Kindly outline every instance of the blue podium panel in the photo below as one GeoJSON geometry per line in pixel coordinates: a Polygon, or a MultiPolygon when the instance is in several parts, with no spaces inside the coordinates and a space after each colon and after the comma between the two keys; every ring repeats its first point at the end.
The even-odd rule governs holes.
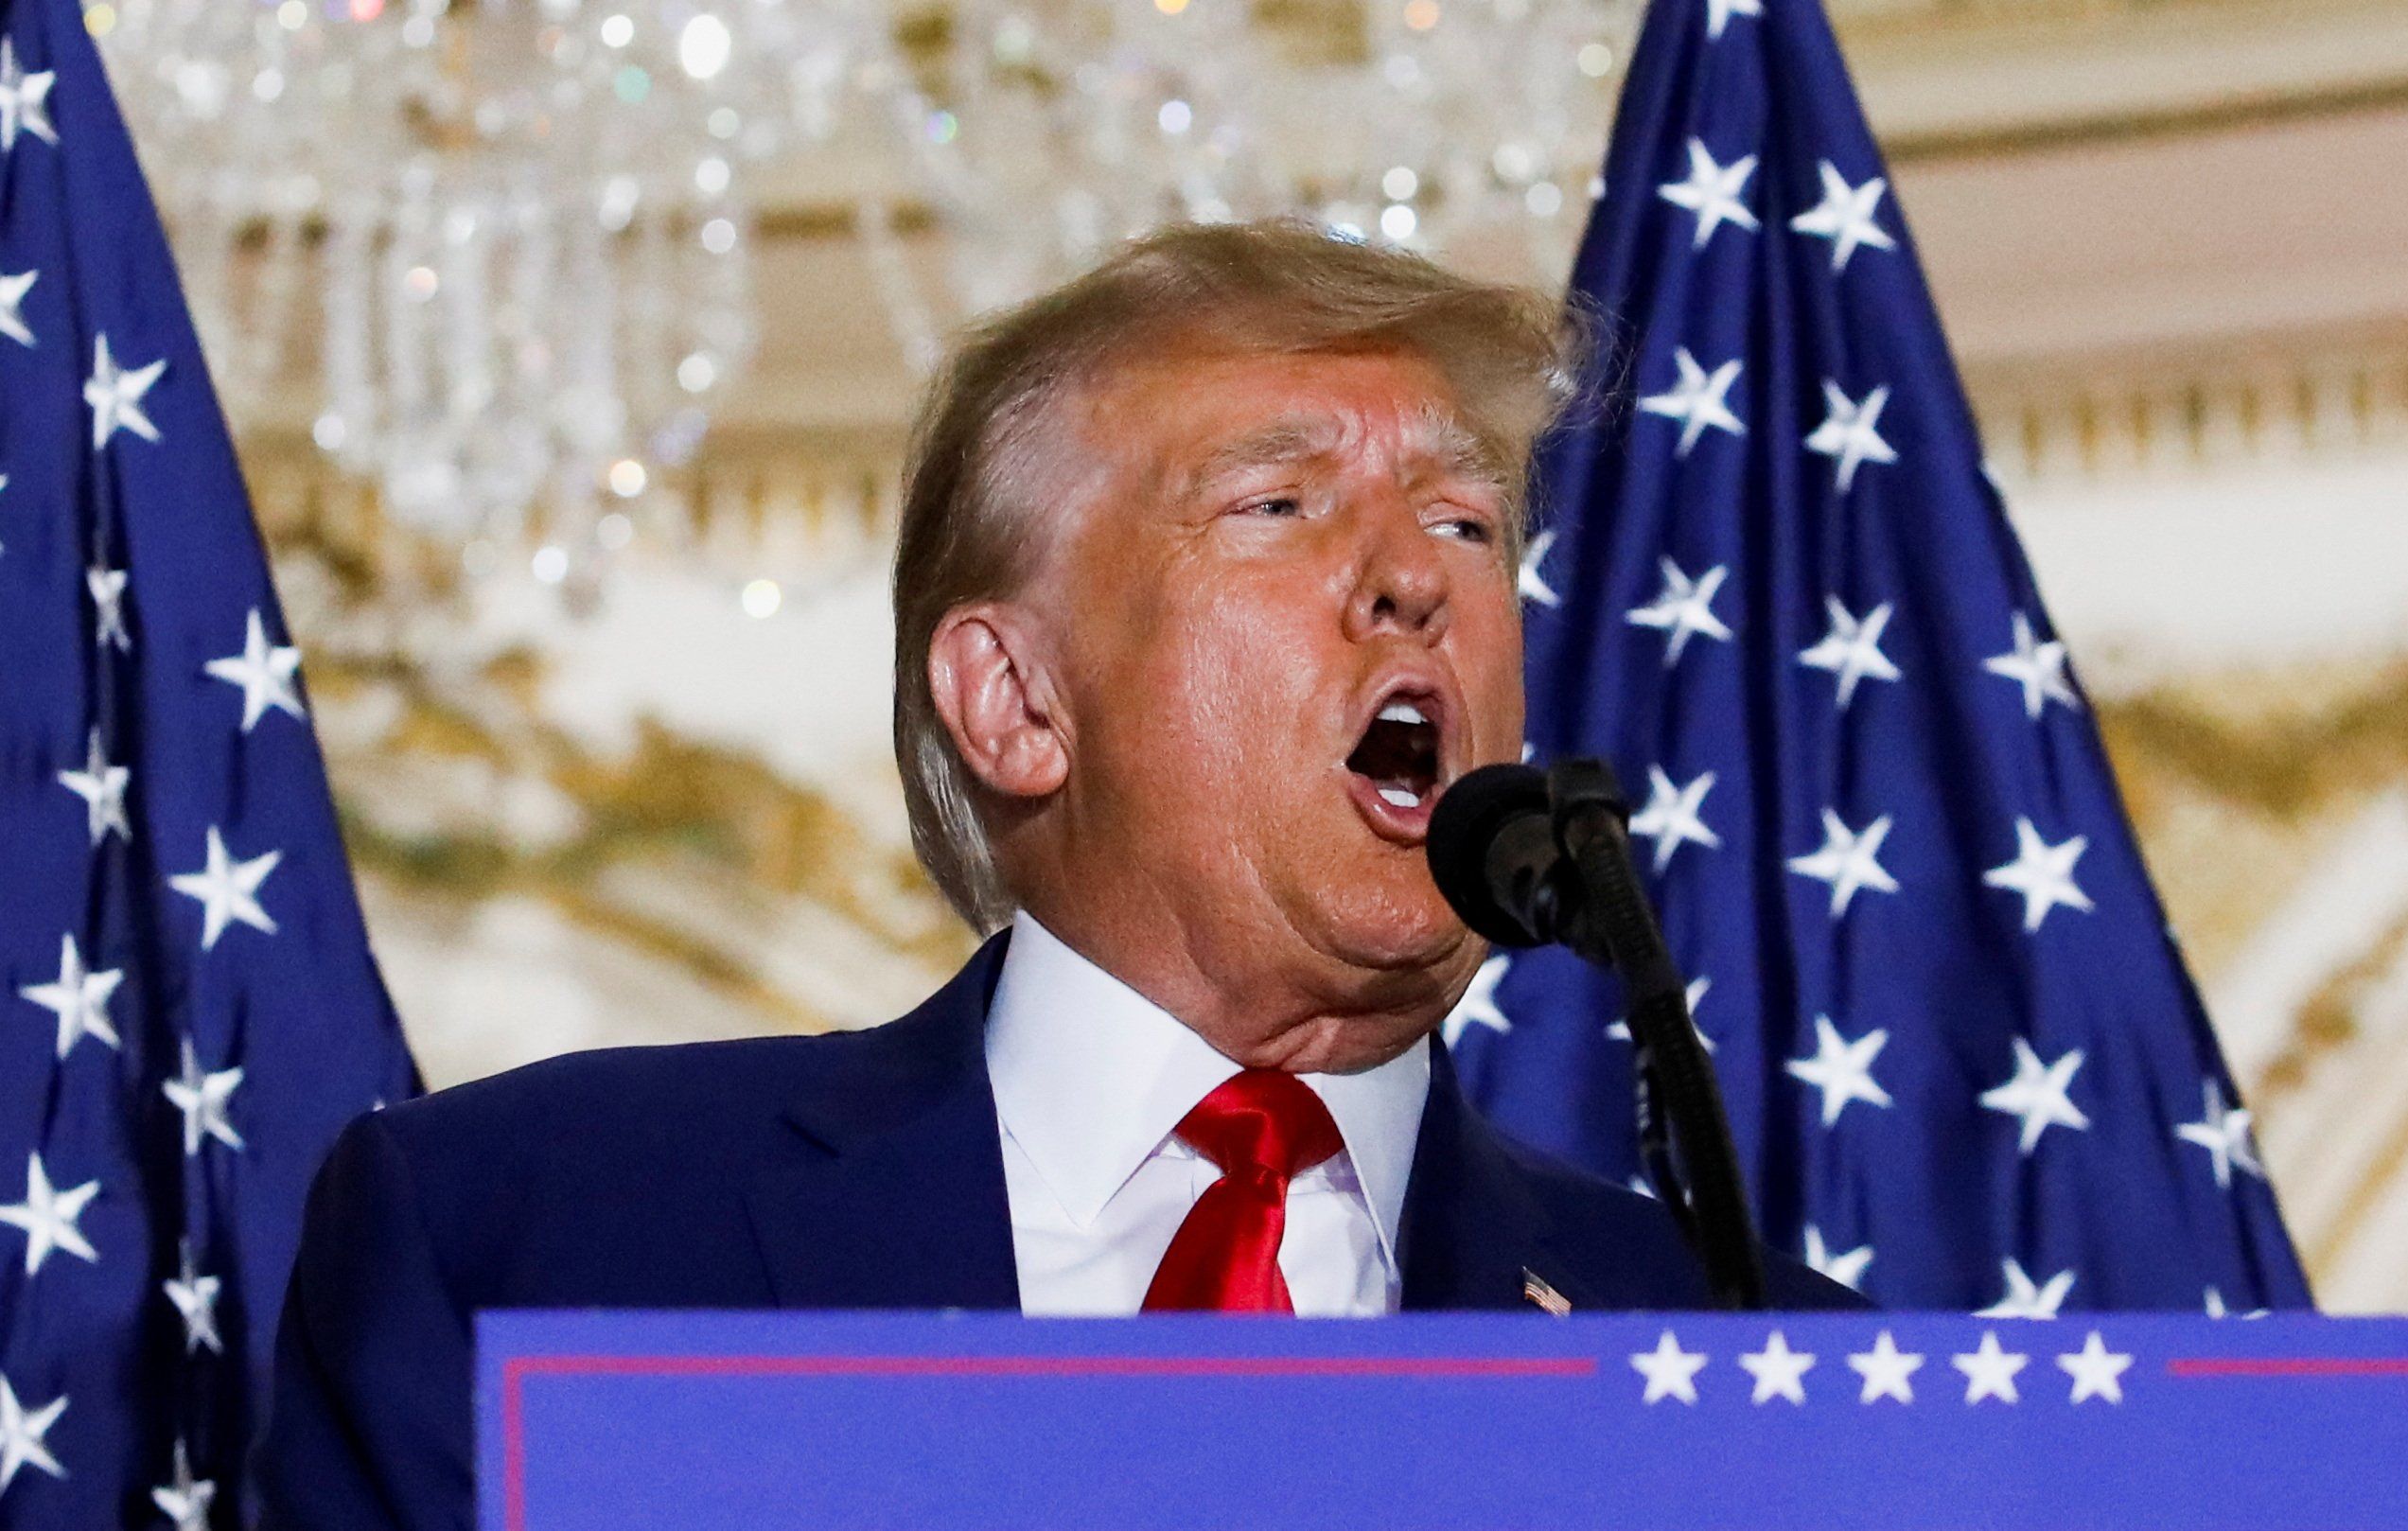
{"type": "Polygon", "coordinates": [[[502,1312],[479,1317],[480,1517],[485,1531],[816,1528],[819,1531],[1524,1531],[1550,1527],[2213,1528],[2408,1528],[2408,1321],[2279,1316],[2250,1322],[2135,1313],[2029,1322],[1941,1315],[1415,1315],[1366,1323],[1163,1316],[1110,1321],[1026,1320],[1007,1315],[502,1312]]]}

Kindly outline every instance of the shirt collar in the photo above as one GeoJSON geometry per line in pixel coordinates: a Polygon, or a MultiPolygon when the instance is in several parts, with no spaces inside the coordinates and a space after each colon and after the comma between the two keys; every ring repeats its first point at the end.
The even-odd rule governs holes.
{"type": "MultiPolygon", "coordinates": [[[[1085,1228],[1203,1097],[1241,1070],[1187,1026],[1063,942],[1025,911],[1016,916],[990,1007],[985,1046],[998,1117],[1074,1224],[1085,1228]]],[[[1431,1076],[1430,1041],[1425,1037],[1396,1058],[1361,1073],[1300,1075],[1328,1108],[1366,1197],[1391,1268],[1399,1268],[1397,1251],[1405,1193],[1431,1076]]]]}

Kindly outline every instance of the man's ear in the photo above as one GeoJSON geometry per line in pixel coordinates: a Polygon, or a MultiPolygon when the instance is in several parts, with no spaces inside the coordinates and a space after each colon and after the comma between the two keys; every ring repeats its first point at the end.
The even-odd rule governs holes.
{"type": "Polygon", "coordinates": [[[1062,786],[1068,773],[1068,747],[1058,699],[1024,610],[999,603],[980,602],[952,608],[940,620],[931,640],[927,668],[935,704],[961,759],[985,787],[1006,797],[1028,801],[1047,797],[1062,786]]]}

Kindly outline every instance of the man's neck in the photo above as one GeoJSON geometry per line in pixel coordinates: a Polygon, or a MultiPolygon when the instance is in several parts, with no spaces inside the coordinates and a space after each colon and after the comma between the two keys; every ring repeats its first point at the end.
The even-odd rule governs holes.
{"type": "Polygon", "coordinates": [[[1028,914],[1063,943],[1198,1033],[1217,1050],[1243,1065],[1306,1073],[1351,1073],[1372,1068],[1401,1054],[1434,1030],[1445,1012],[1445,994],[1424,976],[1380,973],[1309,974],[1311,963],[1280,964],[1274,953],[1222,950],[1198,931],[1154,917],[1135,900],[1110,910],[1092,900],[1026,900],[1028,914]]]}

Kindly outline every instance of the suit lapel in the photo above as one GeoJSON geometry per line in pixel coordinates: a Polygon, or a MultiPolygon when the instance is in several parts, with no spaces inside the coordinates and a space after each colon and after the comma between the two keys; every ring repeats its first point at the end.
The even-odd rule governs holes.
{"type": "Polygon", "coordinates": [[[781,1307],[1017,1310],[1019,1293],[997,1120],[984,1060],[984,1020],[1006,939],[998,936],[919,1010],[888,1026],[826,1042],[830,1064],[784,1111],[784,1152],[754,1178],[746,1198],[772,1292],[781,1307]]]}
{"type": "Polygon", "coordinates": [[[1403,1273],[1401,1305],[1405,1310],[1514,1310],[1533,1307],[1523,1289],[1526,1277],[1534,1275],[1577,1308],[1589,1306],[1584,1289],[1549,1245],[1550,1219],[1503,1139],[1473,1110],[1460,1089],[1445,1047],[1433,1040],[1432,1078],[1403,1213],[1403,1273]]]}

